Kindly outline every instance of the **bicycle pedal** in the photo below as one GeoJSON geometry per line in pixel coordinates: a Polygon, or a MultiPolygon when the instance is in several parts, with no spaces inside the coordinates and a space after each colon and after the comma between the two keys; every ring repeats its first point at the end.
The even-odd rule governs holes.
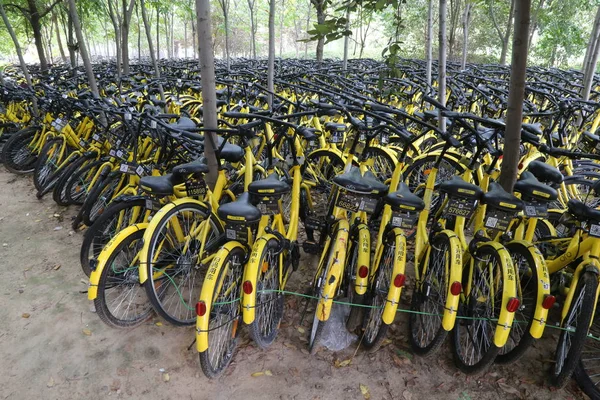
{"type": "Polygon", "coordinates": [[[320,253],[320,247],[317,243],[313,242],[309,242],[307,241],[302,244],[302,247],[305,253],[315,255],[320,253]]]}
{"type": "Polygon", "coordinates": [[[325,221],[324,221],[320,219],[316,216],[310,215],[305,219],[304,224],[306,229],[316,230],[320,230],[325,227],[325,221]]]}

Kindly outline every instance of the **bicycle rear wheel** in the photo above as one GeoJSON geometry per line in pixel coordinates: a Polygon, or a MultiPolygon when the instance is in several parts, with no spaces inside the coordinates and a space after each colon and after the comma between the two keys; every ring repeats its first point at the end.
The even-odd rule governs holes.
{"type": "Polygon", "coordinates": [[[255,320],[249,326],[249,334],[259,347],[264,348],[268,347],[276,338],[279,328],[279,324],[283,316],[284,306],[284,298],[283,294],[277,292],[279,289],[279,256],[277,252],[279,248],[278,242],[274,239],[270,239],[259,258],[261,267],[258,272],[256,292],[255,320]]]}
{"type": "Polygon", "coordinates": [[[553,386],[560,388],[565,386],[579,363],[582,351],[587,337],[588,331],[593,315],[594,310],[592,306],[596,298],[596,293],[598,285],[598,278],[596,274],[592,272],[582,272],[577,283],[568,313],[561,323],[562,329],[558,342],[555,354],[555,364],[552,370],[551,382],[553,386]]]}
{"type": "Polygon", "coordinates": [[[534,321],[534,316],[537,304],[538,290],[538,275],[535,261],[526,246],[520,243],[509,243],[505,246],[510,254],[517,273],[518,295],[520,302],[520,307],[515,313],[513,324],[510,331],[507,343],[501,349],[495,361],[498,363],[510,363],[518,360],[536,339],[530,333],[530,329],[534,321]]]}
{"type": "Polygon", "coordinates": [[[393,280],[392,276],[396,257],[396,241],[392,232],[390,234],[383,245],[383,247],[380,263],[377,267],[376,274],[369,290],[365,303],[368,307],[365,315],[363,325],[364,333],[362,341],[362,345],[367,349],[371,351],[377,350],[381,345],[387,334],[389,326],[383,320],[383,313],[387,300],[388,293],[393,280]]]}
{"type": "Polygon", "coordinates": [[[600,340],[597,339],[600,338],[600,314],[596,313],[593,324],[590,329],[590,334],[595,338],[589,338],[585,343],[581,353],[581,357],[578,365],[574,373],[574,376],[580,388],[592,399],[600,399],[600,340]]]}
{"type": "Polygon", "coordinates": [[[504,282],[502,260],[497,250],[491,246],[482,245],[475,253],[471,262],[471,273],[467,268],[464,274],[471,274],[471,288],[459,305],[458,319],[453,330],[453,341],[454,361],[458,368],[466,373],[475,373],[481,371],[491,365],[500,350],[493,342],[497,321],[501,311],[504,282]]]}
{"type": "Polygon", "coordinates": [[[429,257],[424,257],[419,266],[421,281],[416,283],[411,302],[411,313],[409,317],[410,343],[414,352],[422,356],[433,354],[443,344],[448,332],[442,327],[442,317],[444,313],[448,291],[448,272],[452,255],[451,245],[449,237],[444,234],[438,234],[430,241],[429,257]]]}
{"type": "Polygon", "coordinates": [[[5,167],[11,172],[18,174],[24,174],[33,172],[37,158],[37,154],[35,154],[31,145],[32,141],[36,138],[36,135],[41,128],[39,127],[30,127],[20,131],[11,136],[4,145],[2,149],[2,159],[5,167]]]}
{"type": "Polygon", "coordinates": [[[238,327],[241,322],[241,313],[239,300],[241,295],[241,283],[243,275],[243,264],[246,254],[240,247],[236,247],[224,256],[217,281],[214,287],[216,291],[212,296],[213,301],[211,305],[208,333],[208,346],[207,350],[199,353],[199,358],[202,370],[208,378],[214,378],[220,375],[232,360],[237,344],[238,327]]]}
{"type": "Polygon", "coordinates": [[[53,187],[60,177],[58,170],[61,159],[66,149],[63,149],[64,144],[62,139],[57,138],[46,142],[39,155],[34,169],[33,180],[36,190],[37,188],[39,198],[53,187]]]}

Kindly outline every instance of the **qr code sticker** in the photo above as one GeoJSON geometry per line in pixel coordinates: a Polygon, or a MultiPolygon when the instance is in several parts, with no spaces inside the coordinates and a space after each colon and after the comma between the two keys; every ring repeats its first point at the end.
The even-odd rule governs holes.
{"type": "Polygon", "coordinates": [[[494,228],[497,226],[498,220],[498,219],[494,217],[490,217],[487,219],[486,226],[490,228],[494,228]]]}

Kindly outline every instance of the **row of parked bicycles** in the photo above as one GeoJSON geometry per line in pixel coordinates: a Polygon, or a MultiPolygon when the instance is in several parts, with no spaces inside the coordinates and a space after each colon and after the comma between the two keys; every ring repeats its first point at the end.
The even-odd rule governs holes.
{"type": "Polygon", "coordinates": [[[365,351],[377,351],[399,311],[410,312],[407,327],[411,349],[422,357],[435,354],[449,336],[456,366],[465,373],[478,373],[494,363],[515,363],[554,322],[560,328],[549,379],[560,388],[573,376],[591,398],[599,398],[600,321],[596,316],[600,271],[600,183],[599,148],[600,102],[581,100],[578,95],[582,75],[575,71],[529,68],[517,183],[509,193],[498,182],[502,162],[509,69],[497,65],[472,65],[463,71],[451,64],[445,106],[434,99],[436,85],[427,85],[422,61],[403,60],[392,78],[383,64],[372,60],[351,60],[346,71],[335,61],[278,60],[274,92],[266,89],[264,61],[238,60],[228,70],[217,64],[218,128],[205,136],[199,74],[195,61],[162,61],[159,80],[147,64],[134,65],[132,75],[118,77],[110,61],[94,65],[102,96],[93,97],[78,72],[54,66],[47,74],[33,70],[34,88],[26,87],[20,70],[7,68],[0,89],[0,140],[2,164],[12,173],[32,174],[38,198],[51,194],[58,205],[80,207],[72,228],[85,230],[81,251],[81,267],[90,280],[88,295],[102,321],[115,328],[137,327],[155,313],[173,325],[194,325],[201,367],[207,377],[218,377],[233,359],[240,330],[245,326],[257,346],[265,349],[276,340],[284,313],[287,282],[301,262],[316,261],[314,277],[306,293],[303,313],[313,318],[307,341],[311,354],[318,350],[335,302],[352,303],[345,328],[357,334],[365,351]],[[219,170],[209,171],[204,146],[215,149],[219,170]]]}

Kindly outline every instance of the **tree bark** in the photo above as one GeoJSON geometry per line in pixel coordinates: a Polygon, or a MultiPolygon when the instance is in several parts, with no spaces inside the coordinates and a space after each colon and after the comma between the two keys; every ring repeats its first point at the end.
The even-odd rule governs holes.
{"type": "Polygon", "coordinates": [[[515,2],[518,0],[512,0],[510,9],[509,16],[506,28],[505,35],[502,41],[502,50],[500,60],[500,64],[506,64],[506,59],[508,47],[509,42],[510,38],[512,23],[514,15],[515,2]]]}
{"type": "Polygon", "coordinates": [[[595,71],[595,62],[593,67],[591,66],[592,56],[596,50],[598,46],[598,42],[600,35],[600,7],[599,5],[594,22],[593,28],[589,39],[587,48],[582,69],[584,75],[583,80],[582,97],[586,97],[586,92],[589,99],[589,90],[591,90],[591,83],[593,80],[593,74],[590,74],[590,69],[595,71]],[[589,83],[590,89],[586,89],[587,84],[589,79],[589,83]]]}
{"type": "Polygon", "coordinates": [[[122,58],[121,53],[121,47],[119,38],[121,37],[121,30],[119,21],[120,19],[117,11],[113,5],[112,0],[107,0],[108,6],[109,16],[113,25],[113,28],[115,32],[115,39],[116,61],[116,65],[117,75],[120,80],[121,74],[121,62],[122,58]]]}
{"type": "MultiPolygon", "coordinates": [[[[349,37],[347,34],[344,38],[343,59],[343,71],[347,70],[348,53],[349,41],[349,37]]],[[[346,12],[346,22],[345,29],[349,31],[350,23],[350,9],[348,8],[346,12]]]]}
{"type": "Polygon", "coordinates": [[[69,4],[69,8],[72,19],[75,32],[79,45],[80,52],[86,73],[88,79],[88,83],[91,91],[96,98],[100,97],[99,96],[98,88],[96,82],[95,77],[85,41],[84,42],[81,26],[75,4],[75,0],[68,0],[69,4]]]}
{"type": "Polygon", "coordinates": [[[156,25],[156,42],[157,40],[156,47],[156,51],[157,55],[156,56],[157,60],[160,60],[160,37],[159,33],[160,25],[160,17],[159,19],[160,13],[159,6],[157,5],[156,25]]]}
{"type": "Polygon", "coordinates": [[[285,8],[285,0],[282,0],[280,17],[279,38],[280,36],[279,45],[279,55],[280,59],[282,57],[283,45],[284,34],[283,30],[284,26],[285,8]]]}
{"type": "Polygon", "coordinates": [[[194,20],[192,15],[192,24],[191,22],[192,28],[192,32],[193,50],[193,57],[196,58],[197,48],[196,44],[197,34],[196,24],[194,20]]]}
{"type": "MultiPolygon", "coordinates": [[[[593,52],[588,59],[588,65],[585,72],[584,77],[583,83],[582,96],[583,100],[589,100],[591,90],[594,79],[598,58],[600,51],[600,37],[596,37],[595,43],[591,46],[594,48],[593,52]]],[[[600,5],[597,12],[597,15],[600,15],[600,5]]]]}
{"type": "Polygon", "coordinates": [[[466,66],[468,43],[469,27],[471,15],[471,3],[467,1],[464,12],[463,17],[463,46],[462,50],[461,69],[464,70],[466,66]]]}
{"type": "Polygon", "coordinates": [[[188,21],[186,20],[184,20],[184,58],[188,59],[187,58],[188,56],[187,49],[187,40],[188,42],[187,29],[188,21]]]}
{"type": "Polygon", "coordinates": [[[268,46],[268,73],[267,77],[268,89],[270,93],[268,93],[268,100],[269,108],[272,109],[273,98],[274,86],[274,70],[275,48],[275,20],[276,4],[276,0],[269,0],[269,14],[268,25],[269,33],[268,46]]]}
{"type": "Polygon", "coordinates": [[[68,40],[67,45],[69,52],[71,67],[73,69],[73,73],[75,73],[75,69],[77,66],[76,51],[79,45],[74,41],[73,32],[73,22],[72,17],[70,11],[68,14],[68,40]]]}
{"type": "MultiPolygon", "coordinates": [[[[325,0],[311,0],[311,2],[315,7],[317,18],[317,24],[321,24],[325,23],[326,14],[325,11],[325,0]]],[[[316,59],[319,64],[323,61],[324,45],[324,38],[320,38],[317,40],[316,55],[316,59]]]]}
{"type": "MultiPolygon", "coordinates": [[[[198,38],[199,60],[200,64],[203,108],[203,124],[205,128],[212,129],[217,129],[216,90],[216,86],[214,64],[214,57],[212,47],[211,13],[209,0],[196,0],[198,38]]],[[[219,167],[220,167],[215,153],[216,137],[216,133],[209,131],[205,131],[205,149],[204,153],[207,160],[207,164],[209,168],[209,172],[205,175],[208,186],[213,189],[216,182],[219,167]]]]}
{"type": "Polygon", "coordinates": [[[256,23],[255,19],[254,10],[256,2],[256,0],[247,0],[247,2],[249,9],[250,14],[251,32],[251,36],[252,58],[256,60],[256,23]]]}
{"type": "Polygon", "coordinates": [[[433,29],[433,0],[428,0],[427,26],[425,54],[426,58],[426,79],[428,86],[427,91],[429,91],[432,83],[432,51],[433,29]]]}
{"type": "MultiPolygon", "coordinates": [[[[147,16],[145,4],[145,0],[141,0],[142,17],[150,54],[151,61],[154,69],[154,75],[156,78],[160,78],[160,72],[155,55],[153,47],[151,30],[148,17],[147,16]]],[[[161,100],[165,100],[164,90],[162,84],[159,84],[159,89],[161,100]]]]}
{"type": "Polygon", "coordinates": [[[65,64],[67,64],[67,60],[61,38],[60,33],[59,25],[58,24],[57,17],[55,13],[53,13],[52,16],[52,22],[54,23],[55,27],[56,37],[62,61],[65,64]]]}
{"type": "Polygon", "coordinates": [[[130,24],[131,19],[135,0],[130,0],[129,5],[127,5],[127,0],[122,0],[122,14],[121,37],[121,42],[122,66],[123,74],[129,74],[129,51],[128,44],[130,24]]]}
{"type": "Polygon", "coordinates": [[[231,69],[230,68],[230,58],[229,35],[229,11],[230,5],[229,0],[219,0],[219,4],[223,13],[224,20],[225,40],[224,57],[225,55],[227,70],[231,69]]]}
{"type": "MultiPolygon", "coordinates": [[[[445,106],[446,103],[446,49],[447,45],[446,36],[446,28],[447,0],[439,0],[439,27],[438,38],[439,42],[438,75],[438,102],[445,106]]],[[[442,133],[446,131],[445,119],[442,115],[442,110],[439,110],[438,119],[438,126],[442,133]]]]}
{"type": "Polygon", "coordinates": [[[504,138],[503,158],[499,182],[507,192],[512,193],[513,187],[517,177],[518,164],[520,155],[520,147],[522,116],[522,111],[524,96],[528,50],[528,40],[530,17],[531,0],[521,0],[516,1],[514,26],[515,31],[513,41],[508,103],[506,117],[506,127],[504,138]]]}

